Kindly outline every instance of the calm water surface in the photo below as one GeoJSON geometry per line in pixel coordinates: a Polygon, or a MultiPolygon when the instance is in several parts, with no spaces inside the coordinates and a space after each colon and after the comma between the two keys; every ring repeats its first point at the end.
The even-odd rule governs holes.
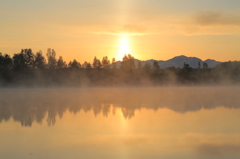
{"type": "Polygon", "coordinates": [[[174,88],[170,87],[168,88],[137,88],[71,89],[0,89],[0,158],[7,159],[76,159],[80,158],[87,159],[97,158],[104,159],[215,159],[240,159],[240,88],[236,87],[182,87],[174,88]]]}

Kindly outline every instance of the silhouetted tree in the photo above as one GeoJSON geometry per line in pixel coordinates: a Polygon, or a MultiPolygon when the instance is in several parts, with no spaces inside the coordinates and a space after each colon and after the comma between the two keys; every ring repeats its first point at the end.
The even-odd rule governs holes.
{"type": "Polygon", "coordinates": [[[81,66],[81,65],[78,61],[74,59],[72,63],[70,60],[69,67],[74,68],[80,68],[81,66]]]}
{"type": "Polygon", "coordinates": [[[34,63],[35,59],[34,54],[32,51],[32,49],[22,49],[21,52],[23,54],[25,63],[28,69],[29,67],[30,69],[34,68],[34,63]]]}
{"type": "Polygon", "coordinates": [[[202,68],[201,67],[201,64],[199,60],[198,65],[198,69],[202,68]]]}
{"type": "Polygon", "coordinates": [[[143,68],[145,72],[149,72],[151,70],[151,66],[150,63],[146,62],[148,63],[145,63],[144,67],[143,65],[143,68]]]}
{"type": "Polygon", "coordinates": [[[116,66],[116,61],[114,57],[112,60],[112,68],[114,69],[118,68],[116,66]]]}
{"type": "Polygon", "coordinates": [[[109,66],[110,62],[111,61],[109,61],[107,56],[104,56],[102,60],[102,64],[103,68],[105,68],[109,66]]]}
{"type": "Polygon", "coordinates": [[[31,49],[22,49],[20,53],[16,54],[14,54],[13,59],[13,66],[14,70],[20,70],[33,69],[34,67],[35,61],[35,57],[31,49]]]}
{"type": "Polygon", "coordinates": [[[123,62],[129,60],[128,55],[127,57],[126,53],[122,59],[123,62]]]}
{"type": "Polygon", "coordinates": [[[208,69],[208,65],[205,61],[203,64],[203,68],[206,69],[208,69]]]}
{"type": "Polygon", "coordinates": [[[183,70],[182,68],[180,72],[178,75],[181,82],[185,83],[190,81],[193,80],[193,76],[192,75],[193,69],[189,66],[190,65],[184,62],[183,70]]]}
{"type": "Polygon", "coordinates": [[[156,80],[160,78],[159,77],[160,67],[157,61],[154,61],[153,63],[152,70],[152,74],[151,72],[152,76],[152,79],[156,81],[158,81],[156,80]]]}
{"type": "Polygon", "coordinates": [[[2,79],[6,82],[8,82],[12,80],[11,71],[10,71],[12,68],[12,60],[10,56],[8,54],[2,55],[2,53],[0,53],[0,81],[2,81],[2,79]]]}
{"type": "Polygon", "coordinates": [[[184,62],[183,70],[184,69],[189,69],[190,68],[189,64],[188,64],[184,62]]]}
{"type": "Polygon", "coordinates": [[[93,64],[93,68],[97,68],[97,69],[101,68],[102,65],[99,59],[95,58],[97,57],[95,55],[93,62],[92,66],[93,64]]]}
{"type": "Polygon", "coordinates": [[[59,56],[59,58],[57,62],[57,68],[66,68],[66,66],[67,66],[65,61],[63,60],[62,56],[59,56]]]}
{"type": "Polygon", "coordinates": [[[5,69],[3,70],[10,69],[12,68],[12,60],[10,56],[8,54],[2,55],[2,53],[0,53],[0,69],[5,69]]]}
{"type": "Polygon", "coordinates": [[[137,69],[141,70],[142,68],[142,62],[140,61],[138,61],[137,65],[137,69]]]}
{"type": "Polygon", "coordinates": [[[156,71],[160,69],[160,67],[157,61],[154,61],[153,64],[153,70],[156,71]]]}
{"type": "Polygon", "coordinates": [[[4,57],[0,51],[0,69],[3,65],[4,57]]]}
{"type": "Polygon", "coordinates": [[[131,70],[135,68],[134,56],[133,58],[133,56],[129,54],[127,55],[125,54],[122,60],[121,64],[121,68],[124,70],[131,70]]]}
{"type": "Polygon", "coordinates": [[[43,69],[46,68],[46,62],[45,58],[42,54],[42,53],[41,49],[40,51],[36,53],[35,58],[35,63],[34,61],[35,68],[39,69],[43,69]]]}
{"type": "Polygon", "coordinates": [[[13,59],[13,69],[16,71],[25,70],[27,67],[27,65],[26,65],[23,53],[18,53],[20,54],[14,54],[13,59]]]}
{"type": "Polygon", "coordinates": [[[47,55],[48,63],[47,64],[48,68],[52,69],[56,68],[56,61],[57,63],[56,56],[56,51],[55,53],[54,49],[49,48],[47,51],[46,57],[47,55]]]}
{"type": "Polygon", "coordinates": [[[228,80],[232,80],[232,82],[237,83],[235,82],[240,82],[240,61],[227,61],[229,62],[224,62],[216,66],[214,70],[215,70],[214,72],[219,76],[217,77],[221,79],[223,78],[228,80]]]}
{"type": "Polygon", "coordinates": [[[87,69],[91,69],[92,68],[90,62],[89,64],[86,60],[83,64],[83,68],[87,69]]]}

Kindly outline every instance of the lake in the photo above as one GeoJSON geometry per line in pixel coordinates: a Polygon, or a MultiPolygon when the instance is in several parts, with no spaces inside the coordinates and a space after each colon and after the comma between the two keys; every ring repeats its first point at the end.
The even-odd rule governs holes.
{"type": "Polygon", "coordinates": [[[153,88],[70,88],[8,89],[0,89],[0,156],[4,159],[75,159],[79,158],[88,159],[175,159],[240,159],[240,153],[240,87],[159,87],[153,88]]]}

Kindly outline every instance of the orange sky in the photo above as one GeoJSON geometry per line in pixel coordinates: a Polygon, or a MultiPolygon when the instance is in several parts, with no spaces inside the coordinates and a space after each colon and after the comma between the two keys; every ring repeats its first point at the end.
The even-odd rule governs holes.
{"type": "Polygon", "coordinates": [[[101,59],[105,55],[111,59],[114,57],[120,60],[120,54],[119,56],[122,34],[129,34],[127,39],[130,53],[136,58],[142,60],[154,59],[157,60],[166,60],[179,55],[193,56],[198,57],[204,60],[209,58],[221,61],[240,60],[240,49],[239,45],[240,37],[240,0],[204,0],[200,1],[184,0],[137,0],[98,0],[80,1],[74,0],[64,1],[48,0],[36,1],[22,0],[21,3],[16,0],[1,2],[0,11],[0,52],[10,54],[19,53],[22,48],[32,48],[34,52],[41,50],[46,53],[47,48],[52,48],[56,50],[58,56],[62,55],[66,62],[75,58],[82,63],[85,61],[93,62],[94,55],[101,59]]]}

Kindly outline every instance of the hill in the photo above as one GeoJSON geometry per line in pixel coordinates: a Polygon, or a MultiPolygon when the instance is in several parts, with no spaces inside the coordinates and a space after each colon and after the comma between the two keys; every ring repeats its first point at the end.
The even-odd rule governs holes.
{"type": "MultiPolygon", "coordinates": [[[[161,60],[158,61],[158,60],[151,59],[149,60],[143,61],[136,59],[135,60],[135,64],[137,67],[137,63],[140,61],[142,64],[143,67],[146,63],[150,63],[148,64],[153,65],[153,62],[156,61],[157,61],[160,67],[161,68],[168,68],[170,67],[183,68],[184,64],[184,63],[189,64],[190,67],[194,68],[198,68],[198,64],[200,61],[200,66],[202,69],[203,63],[207,63],[209,68],[212,68],[221,63],[221,62],[212,59],[208,59],[204,61],[199,58],[195,57],[189,57],[182,55],[181,56],[177,56],[165,61],[161,60]]],[[[120,68],[120,63],[122,62],[118,61],[116,63],[117,68],[120,68]]]]}

